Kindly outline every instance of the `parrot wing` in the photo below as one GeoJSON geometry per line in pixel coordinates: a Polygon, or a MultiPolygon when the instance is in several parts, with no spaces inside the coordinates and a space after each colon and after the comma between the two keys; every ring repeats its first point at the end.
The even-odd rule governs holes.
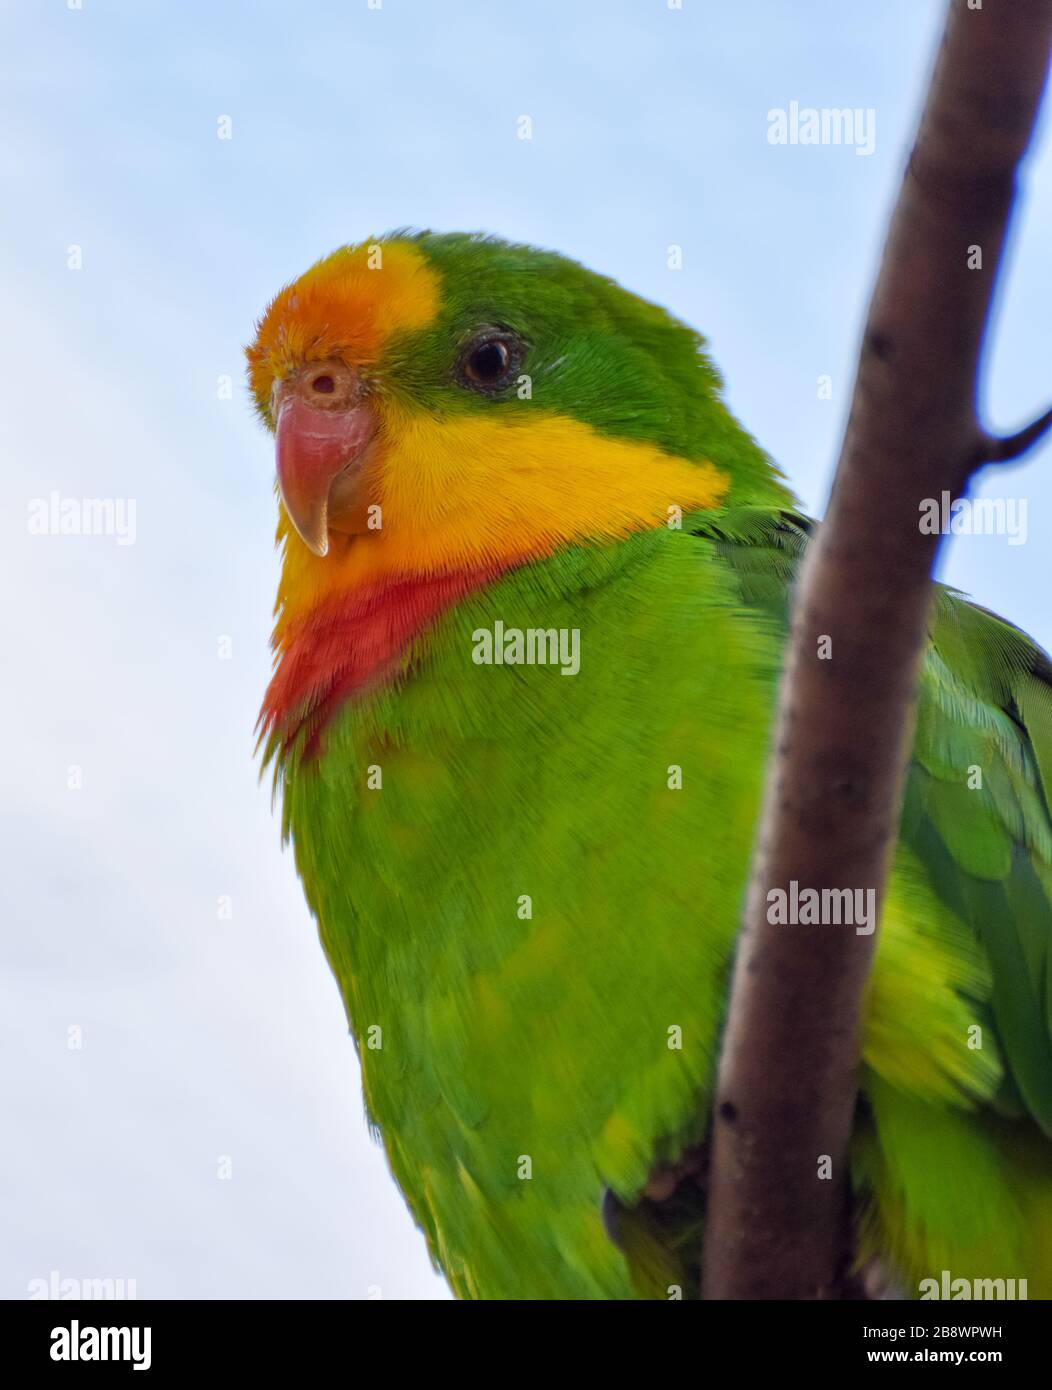
{"type": "MultiPolygon", "coordinates": [[[[1052,661],[1028,635],[944,585],[937,585],[920,681],[917,723],[905,797],[901,839],[922,861],[936,895],[980,940],[993,974],[992,1009],[1009,1073],[997,1098],[1000,1107],[1019,1114],[1020,1100],[1047,1135],[1052,1136],[1052,794],[1052,661]]],[[[789,586],[814,523],[796,511],[742,507],[710,514],[692,528],[714,544],[737,577],[742,602],[788,623],[789,586]]]]}

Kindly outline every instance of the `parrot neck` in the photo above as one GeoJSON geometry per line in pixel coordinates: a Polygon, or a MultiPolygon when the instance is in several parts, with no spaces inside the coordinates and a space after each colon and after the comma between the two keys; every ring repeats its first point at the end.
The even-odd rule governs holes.
{"type": "Polygon", "coordinates": [[[302,731],[306,732],[300,755],[309,760],[322,751],[322,733],[346,699],[359,698],[393,679],[403,670],[406,650],[439,616],[474,591],[500,578],[516,563],[510,560],[473,565],[436,575],[383,576],[321,598],[316,605],[292,618],[275,637],[277,667],[265,695],[258,726],[270,752],[285,756],[302,731]]]}

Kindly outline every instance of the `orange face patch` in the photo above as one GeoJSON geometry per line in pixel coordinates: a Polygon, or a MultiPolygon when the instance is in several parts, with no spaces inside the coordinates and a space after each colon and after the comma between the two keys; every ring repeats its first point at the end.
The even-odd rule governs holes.
{"type": "Polygon", "coordinates": [[[376,363],[390,337],[397,332],[422,328],[435,319],[441,300],[439,277],[416,248],[408,242],[367,242],[341,248],[322,260],[276,296],[260,321],[255,342],[247,349],[251,388],[261,411],[267,416],[273,383],[309,361],[340,355],[357,368],[376,363]]]}

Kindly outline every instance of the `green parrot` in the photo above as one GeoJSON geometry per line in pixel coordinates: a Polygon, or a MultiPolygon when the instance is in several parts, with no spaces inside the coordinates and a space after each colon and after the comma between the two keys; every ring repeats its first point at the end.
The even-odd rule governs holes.
{"type": "MultiPolygon", "coordinates": [[[[563,256],[481,235],[403,232],[333,252],[276,295],[248,351],[251,393],[276,442],[282,570],[276,607],[275,670],[261,713],[261,746],[283,800],[283,825],[359,1050],[366,1109],[431,1254],[457,1295],[472,1298],[612,1299],[696,1297],[705,1211],[705,1141],[733,950],[750,859],[787,625],[788,588],[811,528],[770,459],[728,411],[702,338],[663,310],[563,256]]],[[[905,810],[865,1003],[863,1070],[849,1164],[859,1271],[878,1265],[902,1295],[920,1297],[929,1278],[1026,1280],[1021,1297],[1052,1297],[1052,664],[1026,634],[946,588],[935,590],[905,810]]]]}

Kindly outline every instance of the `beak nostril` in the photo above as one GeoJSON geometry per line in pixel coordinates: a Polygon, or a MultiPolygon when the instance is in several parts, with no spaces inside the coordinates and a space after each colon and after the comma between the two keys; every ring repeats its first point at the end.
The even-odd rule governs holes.
{"type": "Polygon", "coordinates": [[[335,390],[335,382],[332,376],[327,374],[322,374],[313,379],[312,386],[314,391],[325,394],[332,394],[335,390]]]}

